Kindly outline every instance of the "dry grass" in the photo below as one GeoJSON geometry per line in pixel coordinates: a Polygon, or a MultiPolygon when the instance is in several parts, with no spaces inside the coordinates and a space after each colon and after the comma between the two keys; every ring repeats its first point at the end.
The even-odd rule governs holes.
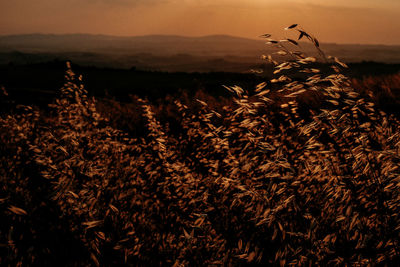
{"type": "MultiPolygon", "coordinates": [[[[97,111],[94,99],[89,99],[80,79],[69,68],[66,74],[66,83],[52,107],[55,113],[47,117],[30,107],[21,107],[19,113],[3,114],[0,120],[0,212],[2,220],[0,227],[0,265],[63,265],[189,266],[250,265],[372,265],[380,263],[392,264],[399,261],[400,210],[399,153],[400,140],[399,123],[393,116],[385,114],[355,91],[340,69],[346,66],[337,59],[324,56],[315,38],[299,29],[299,33],[314,43],[320,56],[332,65],[332,73],[322,73],[307,66],[317,59],[289,49],[288,44],[298,46],[294,41],[269,41],[280,46],[282,56],[289,54],[292,60],[276,64],[276,77],[271,81],[280,85],[279,92],[271,92],[266,83],[258,86],[252,96],[240,87],[226,87],[234,96],[234,104],[214,110],[200,100],[195,111],[177,100],[175,112],[180,114],[179,131],[172,132],[158,121],[150,104],[140,98],[136,102],[142,113],[144,125],[131,125],[146,134],[136,138],[109,126],[113,124],[97,111]],[[321,101],[319,108],[308,109],[298,104],[300,98],[312,94],[321,101]],[[309,79],[299,82],[283,74],[293,68],[309,74],[309,79]],[[300,114],[299,109],[306,110],[308,115],[300,114]]],[[[276,59],[266,56],[273,64],[276,59]]],[[[297,25],[288,30],[298,30],[297,25]]]]}

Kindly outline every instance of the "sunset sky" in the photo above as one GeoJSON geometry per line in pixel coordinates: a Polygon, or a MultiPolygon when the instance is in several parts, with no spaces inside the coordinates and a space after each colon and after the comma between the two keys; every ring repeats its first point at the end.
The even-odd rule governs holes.
{"type": "Polygon", "coordinates": [[[170,34],[190,36],[201,36],[213,34],[226,34],[245,37],[254,38],[264,33],[271,33],[278,38],[284,34],[282,28],[294,23],[300,24],[303,28],[317,36],[323,42],[383,44],[400,44],[400,0],[394,0],[12,0],[8,1],[2,0],[0,4],[0,35],[31,33],[86,33],[120,35],[126,36],[154,34],[170,34]]]}

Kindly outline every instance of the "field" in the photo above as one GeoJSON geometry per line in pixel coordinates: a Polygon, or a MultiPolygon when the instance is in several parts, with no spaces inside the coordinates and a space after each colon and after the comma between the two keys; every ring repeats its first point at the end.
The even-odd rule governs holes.
{"type": "Polygon", "coordinates": [[[345,74],[348,67],[338,59],[324,55],[315,38],[305,33],[324,62],[323,66],[316,64],[317,58],[283,48],[280,54],[289,55],[294,59],[277,63],[274,58],[266,58],[274,67],[270,80],[257,82],[251,88],[227,85],[225,97],[198,89],[194,92],[180,91],[178,95],[166,94],[156,100],[133,94],[128,101],[87,92],[81,75],[76,75],[68,62],[64,83],[48,105],[22,105],[11,98],[6,88],[2,88],[0,128],[0,266],[165,266],[368,265],[384,264],[393,265],[399,262],[400,218],[400,138],[398,114],[400,87],[400,74],[349,79],[345,74]]]}

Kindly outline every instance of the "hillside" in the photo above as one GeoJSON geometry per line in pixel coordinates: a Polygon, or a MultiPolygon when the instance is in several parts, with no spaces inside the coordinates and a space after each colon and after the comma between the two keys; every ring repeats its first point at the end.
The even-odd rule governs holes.
{"type": "MultiPolygon", "coordinates": [[[[250,87],[228,86],[230,97],[218,98],[200,91],[193,95],[183,92],[152,103],[139,95],[132,96],[130,103],[117,101],[113,98],[93,98],[88,93],[85,80],[73,72],[69,63],[64,77],[51,76],[63,83],[45,107],[19,105],[11,100],[13,95],[0,86],[0,218],[0,266],[318,266],[366,266],[371,265],[396,266],[399,261],[400,213],[399,177],[400,123],[396,115],[384,112],[388,105],[399,108],[400,76],[396,75],[353,82],[339,71],[345,65],[339,61],[331,62],[331,71],[317,70],[300,58],[295,62],[286,62],[309,77],[299,81],[277,65],[274,70],[287,74],[286,81],[274,79],[250,87]]],[[[146,87],[141,90],[150,93],[146,87]]]]}
{"type": "MultiPolygon", "coordinates": [[[[77,34],[58,35],[50,34],[29,34],[27,35],[20,35],[0,36],[0,64],[7,64],[11,62],[19,64],[47,62],[54,59],[69,60],[82,65],[91,65],[105,67],[115,67],[128,69],[133,67],[144,70],[199,72],[219,71],[242,72],[260,66],[263,62],[259,56],[263,54],[270,54],[277,50],[265,45],[265,39],[249,39],[223,35],[218,35],[199,37],[191,37],[160,35],[125,37],[101,35],[77,34]]],[[[320,44],[326,53],[337,56],[346,62],[352,62],[371,61],[387,63],[400,63],[400,46],[369,45],[320,44]]],[[[312,45],[301,42],[301,50],[312,54],[312,45]]]]}

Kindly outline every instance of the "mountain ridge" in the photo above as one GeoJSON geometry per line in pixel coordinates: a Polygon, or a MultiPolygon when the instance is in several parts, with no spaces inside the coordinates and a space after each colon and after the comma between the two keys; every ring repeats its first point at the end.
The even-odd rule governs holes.
{"type": "MultiPolygon", "coordinates": [[[[196,36],[190,36],[170,34],[159,34],[137,35],[117,35],[103,34],[81,33],[64,33],[60,34],[52,33],[25,33],[23,34],[0,34],[0,39],[16,38],[31,37],[88,37],[95,38],[93,37],[111,39],[109,38],[118,39],[129,39],[133,40],[138,39],[162,38],[171,39],[173,38],[178,39],[195,40],[208,39],[218,39],[250,41],[263,42],[263,38],[252,38],[237,36],[226,34],[216,34],[196,36]]],[[[321,42],[322,45],[352,46],[361,46],[372,47],[376,46],[395,47],[400,47],[400,44],[388,44],[376,43],[372,44],[356,43],[343,43],[321,42]]]]}
{"type": "MultiPolygon", "coordinates": [[[[79,34],[38,34],[4,35],[0,36],[0,64],[40,62],[42,58],[48,60],[53,58],[60,59],[68,59],[79,64],[99,66],[117,66],[125,68],[135,67],[152,70],[181,71],[204,71],[227,70],[244,71],[258,66],[266,62],[259,59],[263,55],[273,54],[280,49],[265,44],[266,40],[261,38],[259,40],[220,34],[194,37],[175,35],[116,36],[97,34],[79,34]],[[15,52],[25,54],[19,56],[15,52]]],[[[321,43],[321,49],[328,55],[333,55],[348,63],[355,62],[370,61],[388,63],[400,63],[400,46],[343,44],[321,43]]],[[[316,51],[312,44],[300,42],[300,48],[288,43],[290,49],[301,50],[309,55],[317,55],[316,51]]]]}

